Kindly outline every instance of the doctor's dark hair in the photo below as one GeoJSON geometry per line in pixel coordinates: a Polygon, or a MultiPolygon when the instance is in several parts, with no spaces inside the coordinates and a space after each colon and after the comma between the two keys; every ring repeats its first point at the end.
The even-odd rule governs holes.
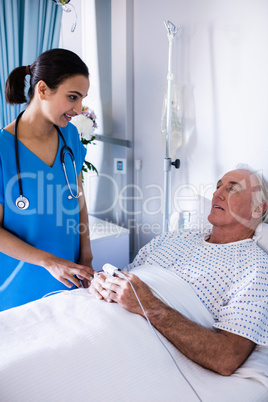
{"type": "Polygon", "coordinates": [[[44,81],[51,90],[56,90],[61,83],[66,79],[76,75],[82,75],[89,78],[89,72],[87,67],[80,57],[73,52],[65,49],[51,49],[41,54],[31,65],[18,67],[13,70],[8,77],[5,87],[5,94],[6,100],[10,105],[25,103],[31,101],[34,95],[35,87],[40,80],[44,81]],[[25,95],[26,77],[29,73],[30,77],[28,96],[28,101],[25,95]]]}

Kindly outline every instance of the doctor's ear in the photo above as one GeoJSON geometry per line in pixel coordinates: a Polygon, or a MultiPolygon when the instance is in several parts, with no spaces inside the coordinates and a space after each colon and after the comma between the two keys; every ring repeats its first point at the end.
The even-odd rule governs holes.
{"type": "Polygon", "coordinates": [[[40,99],[45,99],[46,96],[49,89],[47,85],[44,81],[41,80],[37,83],[36,88],[37,94],[39,95],[40,99]]]}

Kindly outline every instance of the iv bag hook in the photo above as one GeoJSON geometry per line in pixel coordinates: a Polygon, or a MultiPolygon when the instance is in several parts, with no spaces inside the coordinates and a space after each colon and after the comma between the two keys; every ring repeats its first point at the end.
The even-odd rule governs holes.
{"type": "Polygon", "coordinates": [[[178,31],[178,30],[180,27],[180,25],[177,29],[176,27],[172,22],[168,20],[167,22],[165,21],[164,20],[164,24],[167,30],[168,36],[170,36],[174,37],[178,31]]]}

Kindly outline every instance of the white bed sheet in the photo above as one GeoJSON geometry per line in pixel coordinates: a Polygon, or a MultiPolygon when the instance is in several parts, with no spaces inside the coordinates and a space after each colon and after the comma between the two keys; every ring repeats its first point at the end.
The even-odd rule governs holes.
{"type": "MultiPolygon", "coordinates": [[[[247,367],[246,373],[238,373],[230,377],[223,377],[200,367],[178,352],[163,336],[159,335],[174,357],[183,375],[177,369],[174,363],[145,320],[140,316],[129,313],[118,305],[96,300],[85,289],[62,293],[13,309],[0,313],[0,401],[7,401],[82,401],[109,401],[146,402],[150,401],[187,402],[201,400],[205,402],[224,401],[263,402],[268,401],[268,391],[265,385],[265,375],[258,369],[247,367]],[[185,376],[199,395],[199,400],[184,377],[185,376]]],[[[133,271],[151,286],[156,293],[168,303],[177,308],[190,318],[206,326],[211,326],[212,322],[210,315],[189,286],[179,279],[176,275],[158,267],[144,266],[133,271]]]]}

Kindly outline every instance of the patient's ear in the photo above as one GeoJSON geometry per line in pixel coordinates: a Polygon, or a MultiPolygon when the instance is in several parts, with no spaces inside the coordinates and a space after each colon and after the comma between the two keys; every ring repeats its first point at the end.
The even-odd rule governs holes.
{"type": "Polygon", "coordinates": [[[267,210],[268,206],[267,202],[263,201],[263,210],[262,214],[264,214],[267,210]]]}
{"type": "Polygon", "coordinates": [[[252,212],[252,216],[253,218],[257,218],[257,219],[262,217],[262,216],[267,209],[267,205],[268,206],[266,202],[264,200],[261,204],[260,202],[257,206],[255,206],[252,212]]]}

